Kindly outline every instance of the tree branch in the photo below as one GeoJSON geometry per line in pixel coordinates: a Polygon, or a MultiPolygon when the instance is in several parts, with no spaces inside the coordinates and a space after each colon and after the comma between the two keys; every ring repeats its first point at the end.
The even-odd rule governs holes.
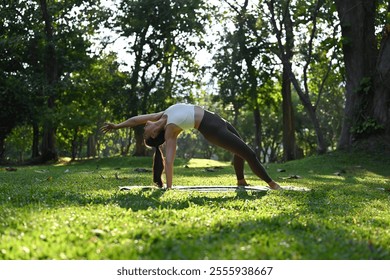
{"type": "Polygon", "coordinates": [[[319,11],[319,7],[320,8],[322,4],[322,0],[318,0],[316,5],[315,10],[312,16],[313,27],[311,32],[310,39],[308,45],[309,45],[309,49],[307,55],[306,63],[304,66],[303,72],[304,78],[304,86],[306,94],[310,93],[309,92],[308,85],[307,72],[310,65],[312,59],[313,47],[313,42],[316,35],[317,27],[317,19],[319,11]]]}

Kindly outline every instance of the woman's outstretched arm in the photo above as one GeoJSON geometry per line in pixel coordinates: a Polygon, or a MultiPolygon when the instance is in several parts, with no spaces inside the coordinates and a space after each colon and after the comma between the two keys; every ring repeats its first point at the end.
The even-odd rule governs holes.
{"type": "Polygon", "coordinates": [[[160,112],[158,113],[148,114],[136,116],[130,118],[125,121],[118,124],[110,123],[106,123],[102,126],[100,130],[104,133],[110,132],[113,130],[124,128],[131,128],[139,125],[143,125],[148,121],[156,121],[161,118],[164,112],[160,112]]]}

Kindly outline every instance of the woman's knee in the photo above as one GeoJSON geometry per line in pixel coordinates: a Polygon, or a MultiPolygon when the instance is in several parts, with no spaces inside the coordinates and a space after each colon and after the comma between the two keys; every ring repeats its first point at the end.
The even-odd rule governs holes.
{"type": "Polygon", "coordinates": [[[258,158],[256,154],[253,150],[248,147],[248,151],[247,149],[245,159],[249,164],[252,163],[256,163],[258,160],[258,158]]]}

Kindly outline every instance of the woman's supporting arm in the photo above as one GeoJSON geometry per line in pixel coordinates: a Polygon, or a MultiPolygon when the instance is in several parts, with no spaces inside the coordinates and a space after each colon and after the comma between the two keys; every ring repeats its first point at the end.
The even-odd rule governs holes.
{"type": "Polygon", "coordinates": [[[183,130],[176,125],[170,124],[166,126],[165,131],[165,143],[166,141],[165,151],[166,153],[165,162],[166,184],[168,189],[172,188],[173,182],[174,165],[175,155],[176,157],[177,138],[180,133],[183,130]]]}
{"type": "Polygon", "coordinates": [[[168,189],[172,188],[173,180],[173,173],[174,163],[176,152],[177,138],[175,137],[171,137],[173,138],[166,139],[166,145],[165,150],[166,148],[165,166],[166,180],[166,185],[168,189]]]}

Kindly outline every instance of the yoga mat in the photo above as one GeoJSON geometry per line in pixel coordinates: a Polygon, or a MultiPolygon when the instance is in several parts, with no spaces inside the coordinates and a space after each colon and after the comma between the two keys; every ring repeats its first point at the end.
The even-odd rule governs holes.
{"type": "MultiPolygon", "coordinates": [[[[247,186],[243,187],[231,186],[175,186],[171,189],[179,191],[188,191],[209,192],[213,192],[234,191],[274,191],[269,188],[264,186],[247,186]]],[[[159,189],[158,187],[152,186],[119,186],[119,190],[123,191],[137,189],[159,189]]],[[[285,190],[292,191],[309,191],[309,189],[300,187],[288,186],[281,186],[282,190],[281,191],[285,190]]]]}

